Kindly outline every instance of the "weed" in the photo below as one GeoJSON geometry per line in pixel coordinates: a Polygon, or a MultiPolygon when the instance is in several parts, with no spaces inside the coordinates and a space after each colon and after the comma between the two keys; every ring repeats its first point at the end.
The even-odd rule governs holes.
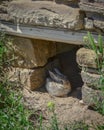
{"type": "Polygon", "coordinates": [[[69,124],[65,129],[66,130],[89,130],[89,126],[82,121],[74,121],[74,122],[69,124]]]}
{"type": "Polygon", "coordinates": [[[101,75],[100,78],[99,82],[97,87],[99,87],[97,88],[103,91],[104,89],[104,75],[103,71],[104,65],[104,53],[103,44],[103,40],[101,35],[98,35],[98,41],[95,41],[94,37],[92,36],[90,32],[89,32],[86,34],[88,35],[83,38],[84,44],[84,45],[90,49],[94,50],[94,51],[96,55],[96,61],[98,69],[98,73],[101,75]]]}
{"type": "Polygon", "coordinates": [[[7,40],[7,38],[6,38],[4,33],[1,33],[0,38],[0,80],[1,78],[0,83],[0,130],[31,130],[33,129],[32,125],[28,120],[29,112],[25,109],[24,108],[22,101],[22,95],[15,90],[14,92],[13,88],[12,90],[13,86],[10,86],[8,80],[5,75],[7,74],[5,73],[4,72],[4,68],[5,64],[9,63],[8,62],[6,58],[7,48],[6,44],[7,40]]]}
{"type": "Polygon", "coordinates": [[[95,130],[104,130],[104,123],[103,125],[99,125],[95,126],[95,130]]]}
{"type": "Polygon", "coordinates": [[[97,42],[89,31],[87,34],[88,35],[83,38],[83,39],[85,47],[89,48],[90,49],[94,50],[94,51],[96,55],[96,60],[97,66],[99,70],[99,71],[101,75],[101,70],[103,66],[104,62],[104,57],[103,53],[104,55],[103,44],[103,40],[101,35],[98,36],[98,40],[97,42]]]}
{"type": "Polygon", "coordinates": [[[58,120],[57,119],[55,111],[55,104],[53,102],[49,102],[47,106],[48,106],[49,111],[52,112],[53,115],[51,117],[51,130],[59,130],[58,120]]]}
{"type": "MultiPolygon", "coordinates": [[[[93,107],[94,109],[95,110],[99,112],[100,114],[104,115],[104,100],[100,99],[94,99],[95,103],[93,107]]],[[[101,95],[99,96],[104,96],[102,95],[101,95]]],[[[104,94],[104,93],[103,92],[103,94],[104,94]]]]}
{"type": "Polygon", "coordinates": [[[100,89],[102,93],[102,95],[97,95],[99,96],[95,99],[93,99],[95,103],[94,105],[94,109],[103,115],[104,115],[104,99],[103,101],[104,97],[104,69],[103,71],[104,67],[104,51],[103,44],[103,40],[101,35],[98,35],[98,41],[95,41],[95,40],[91,33],[89,32],[88,32],[86,37],[85,35],[83,42],[84,40],[85,46],[86,46],[90,49],[91,49],[95,52],[96,56],[96,61],[98,69],[98,74],[99,72],[100,78],[98,84],[96,87],[99,91],[100,89]],[[101,98],[98,98],[99,97],[101,98]]]}

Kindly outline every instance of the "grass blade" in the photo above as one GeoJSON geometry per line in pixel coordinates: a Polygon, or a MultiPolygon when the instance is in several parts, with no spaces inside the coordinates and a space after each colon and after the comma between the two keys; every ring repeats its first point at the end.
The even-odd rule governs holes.
{"type": "Polygon", "coordinates": [[[99,34],[98,39],[99,51],[103,56],[103,40],[101,34],[100,36],[99,34]]]}
{"type": "Polygon", "coordinates": [[[97,53],[97,48],[95,44],[94,39],[91,34],[90,32],[87,33],[89,41],[93,50],[97,53]]]}

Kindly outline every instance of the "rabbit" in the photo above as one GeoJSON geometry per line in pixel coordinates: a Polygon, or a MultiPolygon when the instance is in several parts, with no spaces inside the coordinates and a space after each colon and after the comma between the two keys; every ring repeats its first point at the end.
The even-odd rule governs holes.
{"type": "Polygon", "coordinates": [[[51,96],[62,97],[66,97],[67,96],[70,91],[71,93],[71,85],[66,76],[61,73],[60,72],[58,69],[54,69],[54,72],[50,71],[49,70],[49,75],[50,77],[46,79],[46,88],[49,93],[51,96]]]}

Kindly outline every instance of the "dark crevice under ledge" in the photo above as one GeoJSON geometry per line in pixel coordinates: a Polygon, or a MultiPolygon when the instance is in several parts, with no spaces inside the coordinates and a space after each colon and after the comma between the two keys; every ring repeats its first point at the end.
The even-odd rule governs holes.
{"type": "MultiPolygon", "coordinates": [[[[4,31],[6,33],[11,35],[23,37],[30,38],[45,40],[59,42],[65,43],[78,45],[82,45],[83,43],[83,35],[84,37],[87,33],[87,31],[81,30],[82,31],[77,31],[65,30],[54,28],[42,27],[26,26],[19,24],[20,25],[13,24],[8,22],[0,21],[0,31],[4,31]]],[[[98,36],[98,33],[94,32],[92,32],[93,35],[96,40],[97,40],[98,36]]],[[[103,41],[104,39],[104,34],[103,36],[103,41]]]]}

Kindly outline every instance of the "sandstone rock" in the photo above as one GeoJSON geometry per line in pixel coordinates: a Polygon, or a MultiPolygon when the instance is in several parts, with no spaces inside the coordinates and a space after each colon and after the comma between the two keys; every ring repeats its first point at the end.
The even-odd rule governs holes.
{"type": "Polygon", "coordinates": [[[93,13],[89,12],[86,12],[86,16],[87,18],[91,18],[93,20],[91,21],[92,20],[89,21],[91,25],[93,21],[93,25],[95,29],[99,29],[103,31],[104,33],[104,15],[103,15],[100,13],[95,13],[91,12],[93,13]]]}
{"type": "Polygon", "coordinates": [[[94,25],[96,28],[100,28],[104,33],[104,21],[98,20],[94,20],[94,25]]]}
{"type": "Polygon", "coordinates": [[[54,57],[52,56],[56,55],[56,48],[55,43],[52,43],[48,41],[36,40],[27,39],[25,38],[15,37],[14,42],[13,40],[13,45],[9,45],[11,46],[9,54],[11,59],[13,55],[14,57],[14,61],[13,59],[12,64],[14,67],[27,68],[32,68],[36,67],[43,66],[47,63],[47,59],[50,57],[54,57]]]}
{"type": "Polygon", "coordinates": [[[54,27],[61,28],[65,28],[74,30],[78,30],[83,28],[83,17],[80,13],[78,8],[72,8],[72,7],[60,4],[57,4],[50,1],[34,1],[28,2],[14,1],[16,2],[11,2],[8,7],[7,12],[8,10],[8,20],[6,21],[11,21],[15,23],[19,23],[28,25],[41,26],[54,27]]]}
{"type": "Polygon", "coordinates": [[[88,87],[85,83],[82,87],[82,99],[84,102],[85,103],[90,106],[92,106],[96,104],[97,102],[100,103],[103,99],[104,101],[104,93],[103,92],[99,90],[93,89],[90,87],[88,87]]]}
{"type": "Polygon", "coordinates": [[[29,69],[17,68],[13,68],[10,70],[9,68],[8,75],[8,79],[11,83],[15,83],[16,85],[16,82],[18,86],[18,84],[24,87],[25,88],[30,89],[28,90],[33,90],[38,88],[42,86],[44,84],[45,80],[45,70],[44,68],[36,69],[29,69]]]}
{"type": "Polygon", "coordinates": [[[88,29],[93,30],[94,29],[93,20],[91,19],[86,18],[84,19],[85,23],[85,29],[88,29]]]}
{"type": "Polygon", "coordinates": [[[101,76],[97,74],[86,72],[85,71],[81,71],[81,75],[83,82],[89,86],[93,86],[92,87],[97,89],[97,88],[99,84],[100,78],[101,76]]]}
{"type": "Polygon", "coordinates": [[[2,1],[4,0],[0,1],[0,20],[4,19],[7,20],[8,18],[7,9],[9,2],[7,1],[2,1]]]}
{"type": "Polygon", "coordinates": [[[79,5],[81,10],[89,12],[93,12],[100,13],[104,15],[104,1],[103,0],[96,2],[98,1],[90,2],[88,1],[90,0],[82,0],[79,5]]]}
{"type": "Polygon", "coordinates": [[[11,65],[15,67],[26,68],[32,68],[46,65],[47,62],[49,58],[50,58],[56,55],[57,54],[65,52],[71,50],[75,47],[74,45],[70,45],[61,43],[48,41],[32,39],[29,39],[21,37],[14,37],[13,44],[12,42],[8,42],[9,53],[8,54],[11,60],[14,56],[14,58],[11,63],[13,64],[11,65]]]}
{"type": "Polygon", "coordinates": [[[87,24],[88,25],[86,29],[92,25],[92,22],[94,27],[93,29],[96,29],[96,31],[101,33],[102,30],[104,33],[104,1],[102,0],[95,0],[92,2],[88,0],[82,0],[79,5],[80,5],[80,9],[86,12],[86,15],[89,20],[89,18],[92,19],[92,21],[90,20],[88,23],[88,19],[85,23],[85,28],[87,24]]]}
{"type": "Polygon", "coordinates": [[[49,62],[46,66],[39,68],[28,69],[26,68],[17,68],[13,67],[6,69],[6,72],[8,77],[8,81],[14,85],[19,87],[22,86],[24,88],[26,88],[30,90],[34,90],[42,86],[45,82],[46,76],[48,76],[48,70],[52,70],[54,68],[60,68],[59,60],[58,59],[54,59],[54,60],[49,62]]]}
{"type": "Polygon", "coordinates": [[[94,51],[90,49],[82,48],[80,48],[77,52],[76,56],[76,60],[79,65],[83,67],[97,68],[96,57],[96,55],[94,51]]]}

